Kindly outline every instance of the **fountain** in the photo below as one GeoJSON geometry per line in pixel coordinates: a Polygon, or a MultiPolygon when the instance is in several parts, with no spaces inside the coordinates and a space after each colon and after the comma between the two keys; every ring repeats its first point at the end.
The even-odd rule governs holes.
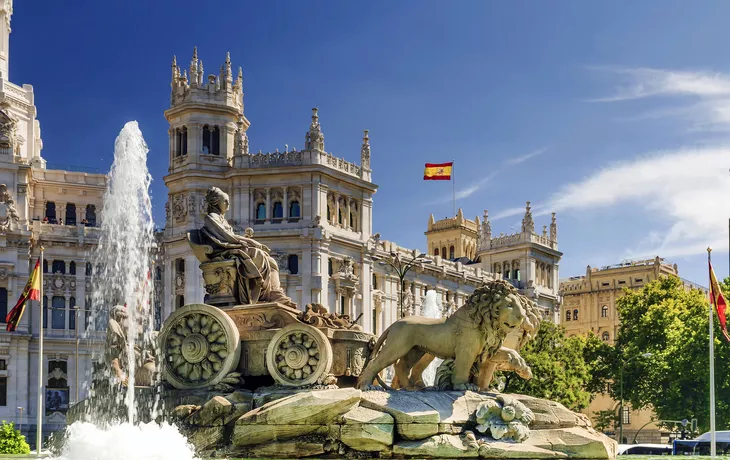
{"type": "MultiPolygon", "coordinates": [[[[96,369],[89,398],[68,410],[69,425],[60,458],[66,460],[163,460],[203,458],[299,458],[303,457],[356,458],[587,458],[613,460],[616,455],[617,443],[592,429],[589,419],[554,402],[522,395],[497,394],[490,386],[496,369],[530,379],[533,373],[518,351],[536,335],[542,317],[536,304],[506,281],[495,279],[480,287],[451,316],[444,318],[435,292],[428,291],[423,316],[409,316],[394,322],[378,339],[349,318],[315,302],[300,309],[281,288],[277,263],[267,246],[254,239],[252,228],[238,235],[225,218],[231,199],[221,188],[210,187],[205,197],[206,214],[202,228],[187,232],[188,243],[199,262],[208,303],[183,305],[166,318],[157,337],[152,331],[149,276],[153,244],[145,144],[135,121],[126,125],[115,143],[115,158],[105,199],[94,305],[98,307],[98,324],[107,324],[107,341],[101,362],[96,369]],[[430,391],[410,391],[424,383],[415,369],[437,356],[444,360],[428,376],[430,391]],[[379,375],[392,366],[405,389],[396,391],[382,382],[379,375]]],[[[342,275],[347,281],[358,279],[351,270],[342,275]]]]}
{"type": "MultiPolygon", "coordinates": [[[[437,292],[433,290],[427,290],[425,298],[422,307],[423,316],[429,318],[442,318],[442,305],[437,292]]],[[[426,386],[435,386],[436,372],[443,360],[439,358],[435,358],[423,372],[423,381],[426,386]]]]}
{"type": "Polygon", "coordinates": [[[156,348],[151,305],[151,253],[154,248],[154,227],[149,189],[151,177],[147,169],[147,146],[135,120],[126,124],[115,141],[114,160],[109,173],[102,212],[100,241],[94,255],[96,265],[92,280],[92,319],[84,335],[88,337],[96,330],[107,328],[107,338],[104,353],[96,358],[89,397],[69,411],[69,420],[77,420],[67,427],[60,458],[70,460],[94,459],[115,460],[141,459],[158,460],[195,458],[185,439],[172,425],[152,423],[157,417],[160,384],[155,367],[156,348]]]}

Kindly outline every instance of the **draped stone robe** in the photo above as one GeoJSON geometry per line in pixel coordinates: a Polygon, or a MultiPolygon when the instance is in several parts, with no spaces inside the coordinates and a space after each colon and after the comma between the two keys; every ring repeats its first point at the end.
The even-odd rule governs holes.
{"type": "Polygon", "coordinates": [[[261,244],[252,239],[236,235],[228,222],[219,213],[208,213],[205,218],[204,226],[201,230],[202,241],[213,248],[213,253],[209,256],[214,260],[223,260],[232,259],[236,262],[237,277],[234,287],[234,295],[239,303],[243,305],[264,302],[279,302],[292,307],[297,307],[284,293],[280,285],[277,262],[263,249],[261,244]]]}

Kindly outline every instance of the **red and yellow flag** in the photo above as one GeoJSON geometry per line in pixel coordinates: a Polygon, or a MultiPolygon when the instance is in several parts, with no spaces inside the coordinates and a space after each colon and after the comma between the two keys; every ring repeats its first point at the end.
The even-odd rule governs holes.
{"type": "Polygon", "coordinates": [[[709,262],[710,282],[710,302],[715,306],[722,332],[726,339],[730,342],[730,336],[727,330],[727,322],[726,313],[727,305],[712,267],[711,262],[709,262]]]}
{"type": "Polygon", "coordinates": [[[424,176],[424,180],[451,180],[453,164],[453,161],[448,163],[435,164],[427,163],[425,165],[424,176]]]}
{"type": "Polygon", "coordinates": [[[40,260],[39,258],[22,293],[22,294],[13,308],[6,316],[6,330],[10,332],[15,331],[22,318],[25,308],[26,302],[29,300],[40,300],[40,260]]]}

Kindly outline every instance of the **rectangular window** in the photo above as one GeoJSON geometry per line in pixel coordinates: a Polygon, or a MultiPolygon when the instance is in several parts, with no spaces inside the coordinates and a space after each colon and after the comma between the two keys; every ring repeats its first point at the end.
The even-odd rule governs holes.
{"type": "Polygon", "coordinates": [[[624,280],[619,280],[618,283],[620,285],[622,285],[626,283],[626,281],[624,280]]]}
{"type": "Polygon", "coordinates": [[[643,279],[641,278],[636,278],[635,281],[637,283],[642,283],[643,281],[643,279]]]}
{"type": "Polygon", "coordinates": [[[7,364],[6,360],[2,359],[4,360],[0,360],[0,371],[4,371],[7,370],[7,364]]]}
{"type": "Polygon", "coordinates": [[[604,287],[606,287],[610,285],[610,283],[608,282],[603,282],[602,285],[604,287]]]}
{"type": "Polygon", "coordinates": [[[345,298],[344,296],[340,296],[340,314],[343,315],[345,314],[345,298]]]}
{"type": "Polygon", "coordinates": [[[0,406],[7,406],[7,379],[6,377],[2,377],[1,379],[0,377],[0,406]]]}
{"type": "Polygon", "coordinates": [[[6,288],[0,288],[0,322],[5,323],[5,319],[7,315],[8,311],[8,292],[6,288]]]}
{"type": "Polygon", "coordinates": [[[631,421],[630,412],[630,408],[624,406],[623,409],[622,424],[625,425],[630,425],[631,421]]]}
{"type": "Polygon", "coordinates": [[[71,330],[75,330],[76,328],[76,318],[78,313],[76,310],[76,302],[75,297],[71,297],[69,303],[69,329],[71,330]]]}
{"type": "Polygon", "coordinates": [[[65,329],[66,325],[65,320],[66,310],[65,301],[65,297],[59,296],[54,296],[52,299],[52,312],[51,316],[52,320],[52,329],[65,329]]]}

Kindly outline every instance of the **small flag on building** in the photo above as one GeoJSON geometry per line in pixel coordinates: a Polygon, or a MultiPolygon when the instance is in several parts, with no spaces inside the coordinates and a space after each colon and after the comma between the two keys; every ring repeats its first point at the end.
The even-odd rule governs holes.
{"type": "Polygon", "coordinates": [[[6,330],[10,332],[15,331],[22,318],[25,308],[27,300],[40,300],[40,259],[38,259],[23,292],[15,306],[6,316],[6,330]]]}
{"type": "Polygon", "coordinates": [[[424,180],[451,180],[453,165],[453,161],[448,163],[435,164],[427,163],[425,165],[424,176],[424,180]]]}
{"type": "Polygon", "coordinates": [[[730,336],[727,330],[727,322],[726,313],[727,305],[712,267],[711,262],[709,262],[710,280],[710,297],[711,303],[715,306],[722,332],[726,339],[730,342],[730,336]]]}

